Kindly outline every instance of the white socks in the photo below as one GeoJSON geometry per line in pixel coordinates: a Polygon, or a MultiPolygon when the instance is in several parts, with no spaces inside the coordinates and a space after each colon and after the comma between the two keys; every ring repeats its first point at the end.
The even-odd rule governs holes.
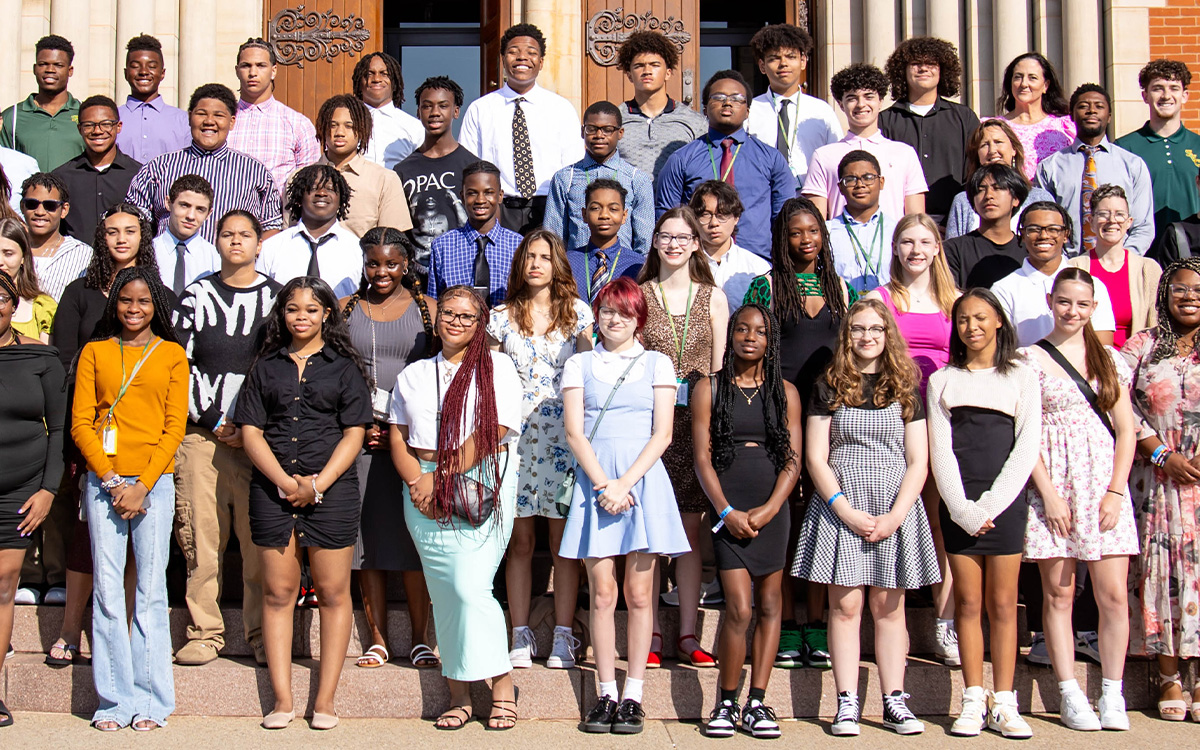
{"type": "Polygon", "coordinates": [[[623,700],[631,700],[640,704],[642,702],[643,688],[643,679],[627,678],[624,685],[624,689],[623,700]]]}
{"type": "Polygon", "coordinates": [[[619,695],[616,680],[609,682],[600,682],[599,686],[600,698],[608,698],[614,701],[617,701],[619,695]]]}
{"type": "Polygon", "coordinates": [[[1071,680],[1062,681],[1058,683],[1061,695],[1065,695],[1069,693],[1082,692],[1082,691],[1076,679],[1069,679],[1071,680]]]}
{"type": "Polygon", "coordinates": [[[1123,691],[1123,680],[1111,680],[1106,678],[1102,680],[1102,693],[1106,695],[1121,696],[1123,691]]]}

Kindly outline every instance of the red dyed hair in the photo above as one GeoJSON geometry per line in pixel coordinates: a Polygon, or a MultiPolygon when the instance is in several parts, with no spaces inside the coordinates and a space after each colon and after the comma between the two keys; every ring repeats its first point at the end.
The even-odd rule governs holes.
{"type": "Polygon", "coordinates": [[[648,308],[644,295],[638,285],[629,277],[618,277],[601,288],[594,299],[592,308],[594,317],[597,322],[595,329],[599,338],[603,341],[602,329],[599,325],[599,312],[602,307],[608,307],[618,311],[621,315],[636,319],[636,332],[640,332],[647,322],[648,308]]]}

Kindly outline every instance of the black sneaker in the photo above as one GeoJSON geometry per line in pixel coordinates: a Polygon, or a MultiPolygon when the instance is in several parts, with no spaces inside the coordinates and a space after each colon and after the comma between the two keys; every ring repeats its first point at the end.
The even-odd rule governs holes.
{"type": "Polygon", "coordinates": [[[721,738],[731,737],[736,733],[736,729],[741,713],[740,707],[736,701],[730,700],[721,701],[711,712],[709,719],[705,727],[705,733],[706,737],[721,738]]]}
{"type": "Polygon", "coordinates": [[[587,733],[609,733],[612,729],[613,720],[617,712],[618,704],[613,699],[602,696],[587,715],[581,727],[587,733]]]}
{"type": "Polygon", "coordinates": [[[761,739],[773,739],[782,736],[774,710],[757,699],[750,699],[742,715],[742,725],[744,730],[750,733],[753,737],[761,739]]]}
{"type": "Polygon", "coordinates": [[[610,730],[615,734],[636,734],[642,732],[645,715],[640,703],[626,698],[619,705],[610,730]]]}
{"type": "Polygon", "coordinates": [[[883,696],[884,711],[883,716],[884,725],[902,735],[919,734],[923,732],[924,726],[912,713],[906,705],[906,700],[911,696],[901,691],[894,691],[890,694],[883,696]]]}

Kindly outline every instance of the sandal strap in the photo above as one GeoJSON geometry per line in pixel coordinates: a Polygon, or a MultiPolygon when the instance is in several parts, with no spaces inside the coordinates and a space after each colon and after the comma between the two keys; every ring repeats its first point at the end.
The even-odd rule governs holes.
{"type": "Polygon", "coordinates": [[[422,643],[418,643],[413,646],[409,655],[410,661],[416,661],[429,658],[436,659],[436,655],[432,648],[426,644],[422,643]]]}
{"type": "Polygon", "coordinates": [[[471,711],[466,707],[459,705],[455,705],[450,707],[439,716],[437,721],[448,718],[451,719],[459,719],[455,712],[460,712],[465,717],[460,720],[460,724],[464,724],[471,719],[472,715],[471,711]]]}
{"type": "Polygon", "coordinates": [[[1173,683],[1178,684],[1182,690],[1181,674],[1177,671],[1173,675],[1159,674],[1159,684],[1161,688],[1173,683]]]}

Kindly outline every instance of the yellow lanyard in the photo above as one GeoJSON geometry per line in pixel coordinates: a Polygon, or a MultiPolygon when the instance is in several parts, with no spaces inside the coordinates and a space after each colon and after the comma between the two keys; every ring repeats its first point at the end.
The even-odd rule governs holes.
{"type": "MultiPolygon", "coordinates": [[[[664,311],[667,315],[677,353],[678,368],[682,368],[683,355],[686,344],[687,336],[690,320],[691,306],[694,288],[694,282],[689,281],[689,292],[686,311],[684,315],[683,335],[682,340],[679,338],[669,306],[665,292],[658,282],[658,288],[662,301],[664,311]]],[[[682,381],[677,374],[677,380],[682,381]]]]}
{"type": "Polygon", "coordinates": [[[718,175],[718,167],[713,155],[713,145],[710,141],[710,147],[708,152],[713,173],[714,179],[725,182],[732,171],[734,164],[743,144],[739,143],[734,150],[734,153],[728,166],[725,170],[723,174],[718,175]]]}

